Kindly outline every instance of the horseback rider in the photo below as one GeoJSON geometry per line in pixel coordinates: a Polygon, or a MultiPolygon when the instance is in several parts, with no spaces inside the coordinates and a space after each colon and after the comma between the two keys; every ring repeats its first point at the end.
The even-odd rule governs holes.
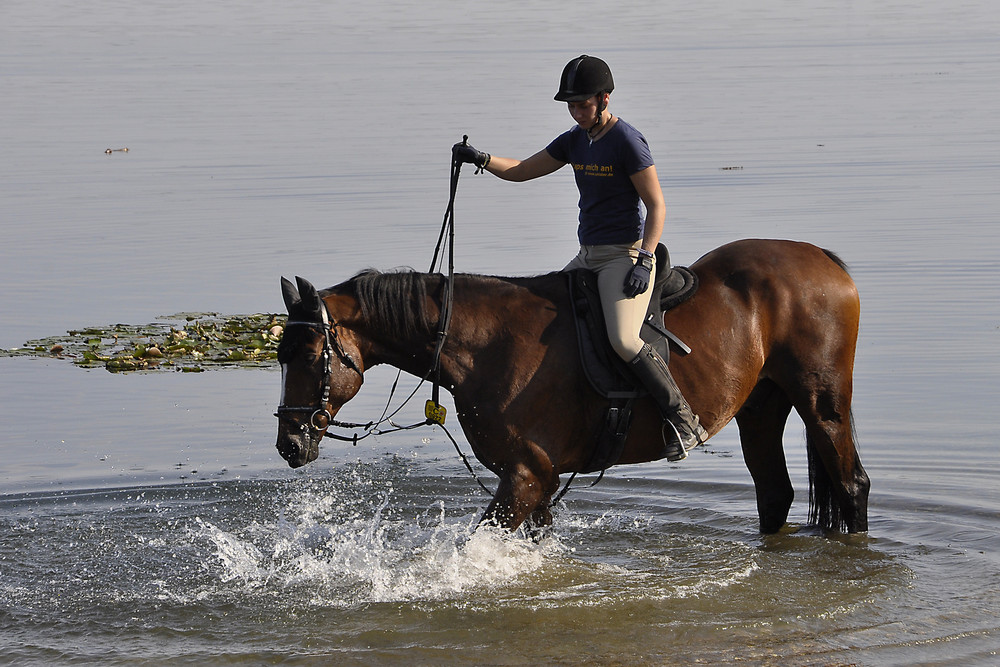
{"type": "Polygon", "coordinates": [[[521,182],[547,175],[571,163],[580,195],[579,236],[580,252],[563,270],[585,268],[595,271],[610,344],[656,401],[663,418],[664,455],[670,462],[685,459],[688,450],[706,441],[708,435],[687,404],[662,358],[638,336],[649,304],[656,269],[654,251],[661,237],[665,216],[665,203],[648,143],[639,131],[607,110],[614,83],[609,66],[599,58],[583,55],[570,61],[563,70],[555,100],[564,102],[577,125],[554,139],[546,148],[523,160],[493,156],[463,142],[453,147],[454,160],[470,163],[507,181],[521,182]]]}

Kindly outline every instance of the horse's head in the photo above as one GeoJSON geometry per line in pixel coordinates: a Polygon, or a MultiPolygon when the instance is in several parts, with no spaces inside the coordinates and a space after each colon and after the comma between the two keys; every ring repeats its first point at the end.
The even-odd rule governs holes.
{"type": "Polygon", "coordinates": [[[289,317],[278,351],[278,358],[282,371],[282,389],[280,403],[276,413],[279,420],[276,447],[291,467],[299,467],[316,459],[319,454],[319,444],[340,407],[358,393],[363,381],[360,352],[340,335],[337,322],[333,321],[326,305],[312,284],[300,277],[296,277],[298,288],[285,278],[281,279],[283,297],[289,317]]]}

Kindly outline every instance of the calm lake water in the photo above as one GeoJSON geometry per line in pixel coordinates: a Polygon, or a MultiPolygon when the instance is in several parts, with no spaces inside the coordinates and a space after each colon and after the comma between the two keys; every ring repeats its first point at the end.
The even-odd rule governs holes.
{"type": "MultiPolygon", "coordinates": [[[[551,100],[564,62],[584,51],[609,60],[618,86],[610,109],[645,132],[668,200],[667,241],[676,264],[689,264],[715,246],[742,237],[794,238],[835,250],[849,263],[863,299],[854,402],[863,460],[872,480],[869,535],[829,539],[806,527],[805,441],[794,417],[785,434],[796,498],[789,535],[759,536],[752,488],[732,425],[684,462],[615,468],[593,489],[582,479],[558,509],[554,530],[539,542],[472,529],[486,499],[441,432],[431,429],[326,447],[318,463],[292,472],[273,447],[279,375],[274,369],[115,375],[54,359],[0,358],[0,664],[505,664],[995,665],[1000,647],[1000,470],[996,389],[1000,372],[1000,195],[1000,10],[991,2],[642,2],[542,8],[536,3],[425,3],[45,2],[7,0],[0,9],[0,254],[0,348],[90,325],[149,322],[178,312],[280,312],[279,276],[301,275],[325,287],[369,266],[428,268],[446,202],[449,148],[462,137],[492,153],[526,157],[572,124],[563,106],[551,100]]],[[[523,276],[562,267],[575,252],[575,190],[568,172],[518,186],[466,171],[458,190],[456,263],[458,270],[523,276]]],[[[396,373],[376,368],[342,418],[365,421],[381,411],[396,373]]]]}

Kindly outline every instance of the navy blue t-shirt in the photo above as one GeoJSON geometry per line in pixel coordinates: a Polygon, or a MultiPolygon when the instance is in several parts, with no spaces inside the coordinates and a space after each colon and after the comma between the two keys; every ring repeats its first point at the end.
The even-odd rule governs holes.
{"type": "Polygon", "coordinates": [[[555,159],[572,165],[580,195],[579,205],[580,209],[578,234],[580,245],[599,245],[632,243],[642,238],[644,222],[639,206],[640,198],[630,179],[631,176],[654,164],[647,141],[639,131],[619,118],[615,125],[599,141],[591,143],[586,131],[576,126],[556,138],[546,147],[546,151],[555,159]]]}

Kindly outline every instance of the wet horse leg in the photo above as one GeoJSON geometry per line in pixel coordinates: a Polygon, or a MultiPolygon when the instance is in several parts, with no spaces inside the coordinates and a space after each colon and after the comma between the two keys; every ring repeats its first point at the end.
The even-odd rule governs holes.
{"type": "Polygon", "coordinates": [[[545,491],[540,479],[533,474],[523,465],[517,464],[512,472],[501,476],[499,485],[494,497],[481,518],[479,523],[485,523],[509,530],[514,530],[530,517],[537,522],[551,522],[551,517],[547,509],[547,502],[551,494],[545,491]]]}
{"type": "Polygon", "coordinates": [[[754,481],[756,493],[760,528],[762,533],[775,533],[785,524],[793,498],[793,488],[788,474],[782,441],[785,425],[792,406],[791,402],[785,393],[770,380],[761,380],[736,416],[745,463],[754,481]]]}
{"type": "Polygon", "coordinates": [[[550,498],[557,488],[558,479],[546,457],[536,445],[529,445],[528,449],[535,455],[510,463],[500,476],[500,482],[494,497],[482,516],[480,523],[486,523],[510,530],[515,530],[526,520],[530,518],[535,526],[543,526],[551,524],[552,520],[548,507],[550,498]]]}

